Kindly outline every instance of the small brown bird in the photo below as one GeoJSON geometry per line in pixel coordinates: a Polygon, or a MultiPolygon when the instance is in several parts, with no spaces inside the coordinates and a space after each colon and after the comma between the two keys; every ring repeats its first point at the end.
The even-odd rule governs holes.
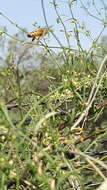
{"type": "Polygon", "coordinates": [[[47,27],[43,28],[38,28],[38,29],[27,34],[27,37],[32,38],[32,42],[33,41],[37,38],[38,40],[41,36],[42,37],[48,33],[50,27],[47,27]]]}

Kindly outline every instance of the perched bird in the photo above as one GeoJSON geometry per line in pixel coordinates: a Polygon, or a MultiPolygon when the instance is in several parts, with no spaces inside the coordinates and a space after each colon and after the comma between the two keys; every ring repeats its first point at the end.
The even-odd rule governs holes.
{"type": "Polygon", "coordinates": [[[32,38],[32,42],[33,41],[37,38],[38,40],[41,36],[42,37],[47,34],[50,28],[51,27],[45,27],[43,28],[39,28],[34,31],[28,33],[27,36],[27,37],[32,38]]]}

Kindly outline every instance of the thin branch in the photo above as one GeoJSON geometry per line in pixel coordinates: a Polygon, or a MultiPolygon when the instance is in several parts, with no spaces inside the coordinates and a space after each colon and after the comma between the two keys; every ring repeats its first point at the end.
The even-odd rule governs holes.
{"type": "Polygon", "coordinates": [[[70,49],[70,44],[69,39],[67,35],[66,25],[65,27],[64,23],[65,22],[63,22],[61,17],[58,12],[57,7],[56,5],[55,7],[56,3],[56,0],[53,0],[54,4],[53,2],[54,6],[55,9],[56,13],[56,14],[60,21],[64,29],[65,36],[69,47],[70,49]]]}
{"type": "MultiPolygon", "coordinates": [[[[46,16],[44,5],[44,0],[41,0],[41,2],[43,13],[44,19],[47,27],[49,27],[46,16]]],[[[63,45],[56,35],[55,35],[53,31],[50,31],[53,36],[61,47],[63,47],[63,45]]],[[[63,50],[65,57],[63,56],[64,63],[66,63],[66,58],[65,60],[66,54],[65,48],[63,48],[63,50]]]]}
{"type": "MultiPolygon", "coordinates": [[[[74,32],[76,41],[77,41],[77,45],[82,51],[83,53],[83,49],[80,42],[78,28],[76,21],[74,24],[75,24],[75,28],[74,32]]],[[[72,9],[71,5],[73,4],[70,2],[69,3],[68,6],[69,4],[69,9],[73,20],[75,20],[72,9]]]]}
{"type": "Polygon", "coordinates": [[[86,12],[88,13],[88,15],[92,17],[98,21],[102,22],[102,19],[101,19],[90,13],[86,6],[82,3],[84,2],[80,0],[81,4],[86,12]]]}
{"type": "Polygon", "coordinates": [[[86,108],[83,112],[78,119],[71,128],[71,131],[75,129],[84,118],[86,116],[87,116],[90,109],[94,100],[99,89],[101,83],[104,76],[105,72],[104,72],[99,81],[99,83],[97,86],[97,81],[98,81],[100,74],[102,70],[103,66],[107,60],[107,54],[102,61],[98,72],[93,86],[90,93],[87,103],[87,107],[86,108]]]}
{"type": "Polygon", "coordinates": [[[9,18],[1,12],[0,11],[0,15],[10,22],[10,23],[25,33],[27,33],[27,31],[14,22],[9,18]]]}

